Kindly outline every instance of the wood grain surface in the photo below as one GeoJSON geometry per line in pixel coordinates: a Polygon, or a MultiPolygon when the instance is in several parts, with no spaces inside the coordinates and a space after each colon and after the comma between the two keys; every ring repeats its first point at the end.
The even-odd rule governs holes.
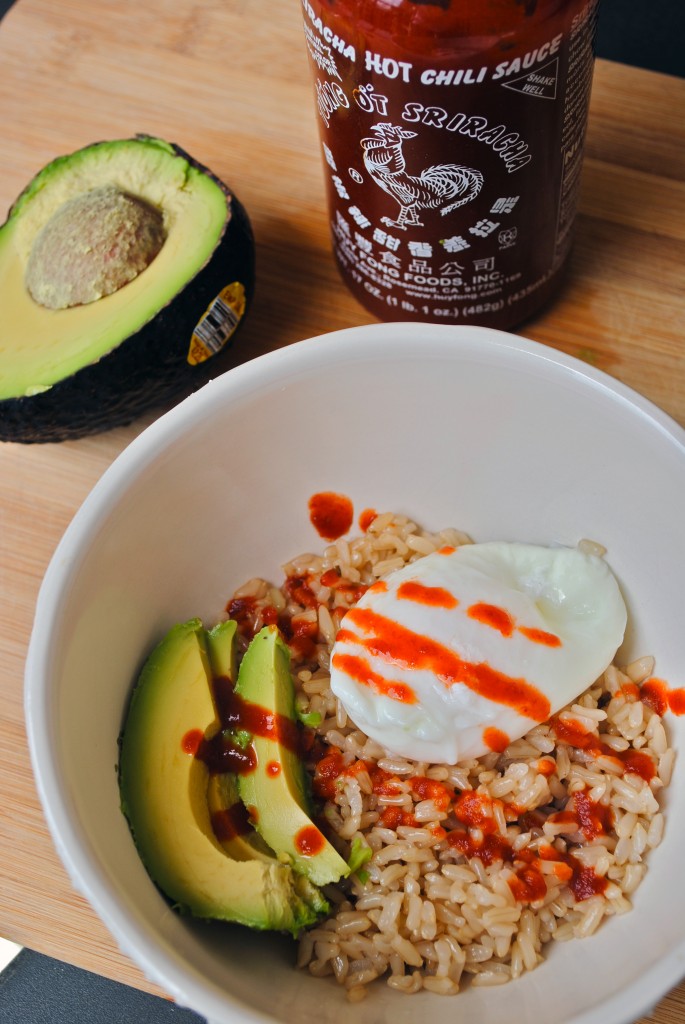
{"type": "MultiPolygon", "coordinates": [[[[53,157],[100,139],[124,137],[142,130],[177,142],[230,183],[251,214],[257,242],[258,288],[255,304],[233,356],[235,363],[323,331],[366,323],[372,319],[342,287],[330,254],[314,109],[297,4],[263,0],[123,0],[107,4],[70,0],[19,0],[0,25],[0,209],[6,209],[36,171],[53,157]]],[[[685,242],[685,81],[600,61],[596,69],[577,238],[567,282],[552,307],[520,329],[522,334],[591,362],[642,393],[685,426],[684,286],[685,242]]],[[[74,892],[49,837],[33,784],[23,721],[22,676],[37,590],[51,554],[74,512],[109,463],[152,418],[152,414],[131,426],[76,442],[42,446],[0,445],[0,934],[39,951],[153,992],[157,991],[122,953],[84,900],[74,892]]],[[[664,999],[647,1020],[661,1024],[685,1023],[685,983],[664,999]]]]}

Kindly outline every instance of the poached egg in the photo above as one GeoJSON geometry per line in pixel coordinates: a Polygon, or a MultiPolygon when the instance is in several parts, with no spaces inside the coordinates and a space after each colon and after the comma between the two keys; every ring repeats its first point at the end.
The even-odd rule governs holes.
{"type": "Polygon", "coordinates": [[[495,750],[500,751],[580,695],[608,667],[623,639],[628,614],[616,580],[604,559],[577,549],[502,542],[494,542],[443,548],[401,568],[371,586],[341,622],[331,657],[331,687],[354,723],[389,752],[420,761],[451,764],[495,750]]]}

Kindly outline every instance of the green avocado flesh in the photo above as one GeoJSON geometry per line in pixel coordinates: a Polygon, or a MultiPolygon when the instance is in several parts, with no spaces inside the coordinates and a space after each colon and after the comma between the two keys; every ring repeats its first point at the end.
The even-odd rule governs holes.
{"type": "Polygon", "coordinates": [[[0,233],[0,440],[46,441],[77,437],[129,421],[146,409],[184,396],[215,373],[214,356],[224,349],[249,305],[254,283],[254,244],[247,214],[225,184],[175,145],[151,136],[97,143],[51,162],[37,174],[13,205],[0,233]]]}
{"type": "Polygon", "coordinates": [[[92,146],[54,162],[40,173],[16,203],[0,234],[0,304],[4,312],[0,345],[0,398],[28,395],[44,389],[102,357],[123,340],[136,332],[184,287],[210,257],[220,237],[226,218],[226,198],[220,186],[159,140],[124,140],[92,146]],[[162,212],[167,237],[149,270],[98,302],[62,310],[48,309],[34,301],[25,285],[25,272],[36,235],[64,203],[109,183],[146,201],[162,212]]]}
{"type": "Polygon", "coordinates": [[[293,742],[284,742],[279,733],[292,734],[286,723],[295,723],[296,718],[289,650],[275,626],[266,626],[254,638],[241,663],[235,691],[246,703],[275,712],[275,728],[270,735],[252,735],[257,761],[256,770],[238,777],[238,787],[241,799],[247,808],[256,808],[255,827],[267,843],[298,872],[317,885],[332,883],[349,874],[349,866],[311,821],[305,769],[293,742]]]}
{"type": "Polygon", "coordinates": [[[148,658],[136,685],[121,737],[119,776],[122,809],[128,820],[137,849],[151,878],[179,910],[200,917],[231,921],[257,929],[273,929],[297,934],[329,909],[320,891],[274,854],[258,835],[249,832],[220,840],[212,820],[235,809],[239,788],[230,773],[212,774],[202,759],[195,755],[198,735],[210,739],[220,726],[213,686],[214,666],[221,671],[235,666],[235,622],[227,621],[208,633],[196,619],[173,627],[148,658]]]}

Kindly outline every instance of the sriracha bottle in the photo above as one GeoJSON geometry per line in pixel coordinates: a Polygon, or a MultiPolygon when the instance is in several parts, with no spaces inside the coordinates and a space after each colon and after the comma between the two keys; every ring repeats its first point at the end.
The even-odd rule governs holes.
{"type": "Polygon", "coordinates": [[[508,329],[523,322],[549,299],[558,286],[569,253],[576,213],[594,58],[594,40],[598,0],[302,0],[305,37],[314,81],[333,248],[342,277],[358,300],[379,319],[478,324],[508,329]]]}

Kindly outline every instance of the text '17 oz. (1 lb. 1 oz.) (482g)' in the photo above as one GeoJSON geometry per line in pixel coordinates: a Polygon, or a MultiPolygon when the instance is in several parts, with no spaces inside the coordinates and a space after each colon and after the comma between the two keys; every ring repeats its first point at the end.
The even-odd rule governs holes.
{"type": "Polygon", "coordinates": [[[380,319],[475,323],[508,329],[524,321],[551,297],[558,285],[570,250],[577,204],[593,66],[597,0],[541,0],[536,4],[482,0],[456,4],[455,0],[402,0],[391,7],[379,0],[302,0],[305,38],[313,74],[334,253],[344,280],[361,303],[380,319]]]}

